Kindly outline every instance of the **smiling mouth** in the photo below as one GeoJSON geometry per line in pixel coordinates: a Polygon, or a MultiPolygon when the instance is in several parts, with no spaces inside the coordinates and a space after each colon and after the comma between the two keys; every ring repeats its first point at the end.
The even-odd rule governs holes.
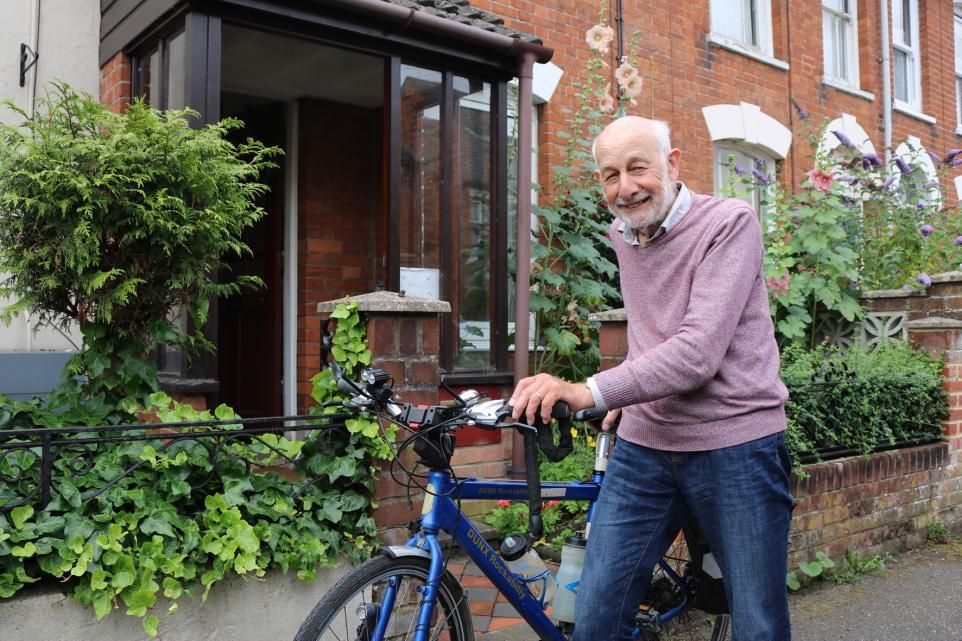
{"type": "Polygon", "coordinates": [[[652,199],[650,195],[642,199],[622,206],[626,209],[636,209],[647,203],[652,199]]]}

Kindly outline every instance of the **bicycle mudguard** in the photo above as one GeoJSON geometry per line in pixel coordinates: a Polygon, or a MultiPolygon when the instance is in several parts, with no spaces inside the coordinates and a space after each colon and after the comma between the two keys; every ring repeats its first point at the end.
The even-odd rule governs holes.
{"type": "Polygon", "coordinates": [[[430,559],[430,555],[428,551],[421,548],[410,546],[394,545],[396,546],[382,546],[378,548],[379,552],[394,559],[405,557],[416,557],[430,559]]]}

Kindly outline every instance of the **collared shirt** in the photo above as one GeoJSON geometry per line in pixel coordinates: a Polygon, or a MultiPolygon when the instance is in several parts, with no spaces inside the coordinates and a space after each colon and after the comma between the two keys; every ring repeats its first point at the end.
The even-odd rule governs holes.
{"type": "MultiPolygon", "coordinates": [[[[652,243],[665,234],[685,216],[691,208],[693,199],[691,193],[682,181],[676,181],[675,185],[677,192],[675,199],[665,219],[657,231],[646,241],[645,245],[652,243]]],[[[632,246],[641,246],[636,230],[629,226],[622,220],[617,228],[625,242],[632,246]]],[[[592,394],[596,409],[605,411],[607,406],[593,377],[588,377],[586,383],[592,394]]]]}
{"type": "MultiPolygon", "coordinates": [[[[692,200],[692,195],[682,181],[675,181],[676,196],[666,217],[659,228],[645,243],[651,243],[666,233],[684,217],[691,208],[692,200]]],[[[617,229],[622,235],[623,239],[631,246],[640,246],[636,230],[628,226],[625,222],[621,221],[617,229]]]]}

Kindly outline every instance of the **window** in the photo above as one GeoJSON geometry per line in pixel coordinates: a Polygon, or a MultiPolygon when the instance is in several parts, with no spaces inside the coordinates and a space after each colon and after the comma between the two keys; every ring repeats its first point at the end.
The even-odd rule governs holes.
{"type": "Polygon", "coordinates": [[[179,109],[186,106],[186,38],[185,31],[182,27],[178,32],[155,43],[150,50],[136,57],[134,61],[135,76],[133,97],[141,97],[149,104],[160,109],[179,109]]]}
{"type": "Polygon", "coordinates": [[[772,54],[770,0],[711,0],[711,27],[713,34],[730,40],[767,55],[772,54]]]}
{"type": "Polygon", "coordinates": [[[955,47],[954,51],[955,65],[955,85],[956,107],[957,116],[956,118],[957,128],[962,129],[962,15],[956,13],[954,16],[954,43],[955,47]]]}
{"type": "Polygon", "coordinates": [[[448,371],[504,371],[507,365],[507,337],[501,329],[506,327],[508,281],[506,251],[512,232],[503,213],[507,204],[505,166],[492,161],[506,142],[506,124],[496,115],[506,110],[495,101],[506,99],[506,83],[489,83],[477,78],[401,64],[399,78],[401,147],[399,222],[399,288],[413,294],[438,298],[451,303],[451,322],[443,324],[441,366],[448,371]]]}
{"type": "Polygon", "coordinates": [[[714,145],[714,195],[729,195],[734,187],[734,196],[750,204],[763,224],[771,204],[769,198],[771,190],[770,185],[774,182],[776,167],[774,159],[757,150],[731,143],[714,145]],[[740,176],[753,176],[752,185],[744,185],[740,176]]]}
{"type": "Polygon", "coordinates": [[[823,26],[824,72],[826,77],[855,87],[859,86],[856,5],[855,0],[823,0],[823,26]]]}
{"type": "Polygon", "coordinates": [[[907,140],[899,145],[895,151],[895,158],[900,159],[909,170],[906,174],[894,167],[891,171],[895,179],[894,186],[905,204],[923,210],[928,208],[937,209],[942,206],[942,195],[939,183],[938,172],[933,161],[926,151],[918,137],[909,136],[907,140]]]}
{"type": "Polygon", "coordinates": [[[917,0],[893,0],[892,6],[893,22],[894,72],[894,91],[896,101],[912,109],[921,111],[920,56],[919,39],[918,6],[917,0]]]}

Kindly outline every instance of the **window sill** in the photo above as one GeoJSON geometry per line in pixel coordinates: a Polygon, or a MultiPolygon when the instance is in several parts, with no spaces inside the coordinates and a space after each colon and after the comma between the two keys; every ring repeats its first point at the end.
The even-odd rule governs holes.
{"type": "Polygon", "coordinates": [[[781,70],[789,70],[789,64],[759,51],[750,48],[746,45],[730,38],[716,33],[710,32],[707,36],[707,40],[709,44],[740,54],[781,70]]]}
{"type": "Polygon", "coordinates": [[[874,94],[865,91],[846,83],[843,81],[825,76],[821,78],[822,84],[837,90],[854,95],[869,101],[874,101],[874,94]]]}
{"type": "Polygon", "coordinates": [[[927,114],[920,112],[908,105],[899,101],[895,101],[894,110],[898,112],[916,119],[933,125],[937,123],[936,118],[927,114]]]}
{"type": "Polygon", "coordinates": [[[956,129],[955,130],[955,134],[958,136],[962,136],[962,125],[957,125],[956,129]]]}
{"type": "Polygon", "coordinates": [[[477,385],[500,385],[513,384],[514,380],[514,376],[512,372],[472,371],[460,371],[456,370],[452,372],[442,372],[445,383],[452,386],[477,385]]]}

